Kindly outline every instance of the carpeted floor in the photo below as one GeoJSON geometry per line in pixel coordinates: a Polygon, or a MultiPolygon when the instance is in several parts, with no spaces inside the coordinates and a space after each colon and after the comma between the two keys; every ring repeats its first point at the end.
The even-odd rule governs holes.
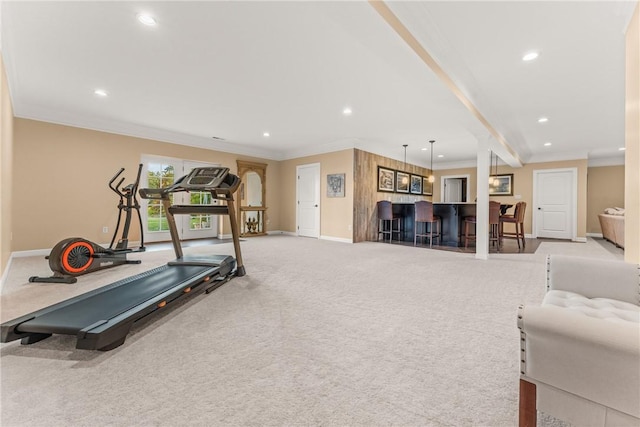
{"type": "MultiPolygon", "coordinates": [[[[234,279],[211,294],[200,295],[136,325],[124,345],[110,352],[75,350],[75,337],[55,336],[30,346],[10,343],[0,345],[1,426],[259,426],[272,425],[373,426],[516,426],[517,414],[518,354],[517,305],[540,303],[544,292],[546,253],[568,253],[601,258],[622,259],[622,250],[611,250],[605,242],[589,239],[587,243],[542,242],[535,254],[492,254],[488,261],[475,260],[474,255],[376,243],[350,244],[286,236],[265,236],[241,242],[248,276],[234,279]]],[[[170,250],[136,254],[144,263],[97,272],[79,279],[77,284],[35,284],[27,282],[28,276],[49,274],[46,261],[40,257],[14,258],[1,294],[2,321],[162,264],[173,258],[170,250]]],[[[185,248],[187,254],[233,254],[231,243],[185,248]]],[[[562,425],[557,420],[542,416],[539,425],[562,425]]]]}

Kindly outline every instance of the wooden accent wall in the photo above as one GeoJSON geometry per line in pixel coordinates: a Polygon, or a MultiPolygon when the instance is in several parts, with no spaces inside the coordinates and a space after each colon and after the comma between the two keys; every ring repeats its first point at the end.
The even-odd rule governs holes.
{"type": "Polygon", "coordinates": [[[432,196],[421,196],[412,194],[384,192],[377,192],[377,167],[380,166],[417,175],[428,176],[430,172],[427,168],[409,164],[405,165],[403,161],[399,161],[360,150],[354,149],[354,207],[353,230],[353,243],[377,240],[377,229],[378,225],[376,207],[376,203],[380,200],[389,200],[393,202],[412,202],[416,200],[431,200],[432,196]]]}

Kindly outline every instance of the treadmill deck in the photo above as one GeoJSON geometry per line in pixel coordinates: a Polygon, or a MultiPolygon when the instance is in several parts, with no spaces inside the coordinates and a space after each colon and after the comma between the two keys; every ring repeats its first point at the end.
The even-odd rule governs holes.
{"type": "Polygon", "coordinates": [[[78,340],[77,347],[89,349],[111,349],[113,343],[121,344],[133,323],[146,315],[196,291],[196,289],[217,281],[221,284],[230,276],[235,266],[235,258],[228,256],[215,256],[206,258],[178,259],[168,264],[105,286],[12,320],[1,325],[1,341],[6,342],[22,338],[24,343],[36,342],[53,334],[77,335],[78,340]]]}

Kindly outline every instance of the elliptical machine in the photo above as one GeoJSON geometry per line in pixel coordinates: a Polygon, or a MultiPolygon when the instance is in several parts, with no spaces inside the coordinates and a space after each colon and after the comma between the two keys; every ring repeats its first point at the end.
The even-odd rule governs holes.
{"type": "Polygon", "coordinates": [[[65,239],[56,244],[47,258],[54,275],[49,277],[31,276],[28,282],[67,283],[73,283],[77,281],[76,276],[93,272],[102,269],[118,266],[124,264],[140,264],[141,260],[130,260],[126,258],[128,253],[145,252],[143,229],[139,203],[136,195],[138,190],[143,165],[139,164],[136,181],[119,189],[125,179],[123,176],[114,186],[115,182],[125,169],[121,168],[109,182],[109,188],[119,196],[119,213],[116,227],[109,247],[107,248],[85,239],[75,237],[65,239]],[[131,223],[132,210],[136,210],[140,228],[141,243],[139,248],[135,249],[128,248],[128,235],[131,223]],[[121,237],[114,247],[124,211],[125,218],[121,237]]]}

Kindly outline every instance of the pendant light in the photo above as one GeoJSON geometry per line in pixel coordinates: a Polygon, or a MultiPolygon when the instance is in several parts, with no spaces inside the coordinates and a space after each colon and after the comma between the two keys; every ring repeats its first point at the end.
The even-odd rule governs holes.
{"type": "Polygon", "coordinates": [[[430,140],[430,175],[428,178],[428,182],[430,183],[434,183],[435,181],[435,177],[433,173],[433,145],[435,141],[436,140],[430,140]]]}
{"type": "Polygon", "coordinates": [[[500,182],[497,176],[498,174],[498,157],[496,153],[495,157],[495,169],[493,174],[491,174],[491,169],[493,165],[493,154],[494,154],[491,150],[490,159],[490,175],[488,181],[490,186],[496,187],[498,186],[500,182]]]}
{"type": "Polygon", "coordinates": [[[491,170],[493,166],[493,153],[494,152],[490,151],[490,166],[489,170],[490,174],[488,180],[488,182],[490,186],[494,185],[494,178],[491,172],[491,170]]]}
{"type": "MultiPolygon", "coordinates": [[[[403,144],[404,150],[404,165],[403,170],[404,168],[404,172],[406,172],[406,152],[408,145],[409,144],[403,144]]],[[[408,184],[408,178],[405,174],[402,179],[402,184],[408,184]]]]}

